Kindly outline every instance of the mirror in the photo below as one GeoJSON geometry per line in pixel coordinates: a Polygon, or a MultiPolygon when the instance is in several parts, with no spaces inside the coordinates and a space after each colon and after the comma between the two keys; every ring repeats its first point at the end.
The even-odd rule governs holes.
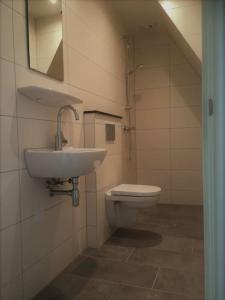
{"type": "Polygon", "coordinates": [[[47,75],[48,76],[58,80],[63,81],[64,76],[63,67],[63,48],[62,25],[62,0],[26,0],[27,22],[28,44],[29,67],[34,70],[38,71],[47,75]]]}

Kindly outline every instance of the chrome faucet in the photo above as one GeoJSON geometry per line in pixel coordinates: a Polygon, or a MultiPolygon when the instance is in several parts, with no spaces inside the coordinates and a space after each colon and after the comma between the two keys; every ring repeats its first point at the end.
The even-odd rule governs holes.
{"type": "Polygon", "coordinates": [[[79,120],[79,115],[76,109],[71,105],[65,105],[60,108],[57,115],[57,131],[55,141],[55,150],[62,150],[62,146],[67,143],[67,140],[65,138],[61,129],[61,120],[62,114],[64,110],[68,110],[69,109],[73,111],[74,115],[76,120],[79,120]]]}

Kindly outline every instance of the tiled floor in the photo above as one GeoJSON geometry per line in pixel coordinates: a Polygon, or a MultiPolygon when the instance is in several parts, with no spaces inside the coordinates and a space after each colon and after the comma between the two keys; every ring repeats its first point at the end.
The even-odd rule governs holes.
{"type": "Polygon", "coordinates": [[[119,229],[112,238],[100,249],[88,249],[77,259],[57,278],[34,299],[37,300],[157,300],[203,300],[203,227],[202,208],[194,206],[176,206],[158,205],[157,207],[141,211],[138,217],[138,223],[133,230],[119,229]]]}

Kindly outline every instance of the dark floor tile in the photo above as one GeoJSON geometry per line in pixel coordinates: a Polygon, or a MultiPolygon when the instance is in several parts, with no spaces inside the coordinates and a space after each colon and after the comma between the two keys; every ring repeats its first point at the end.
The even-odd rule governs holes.
{"type": "Polygon", "coordinates": [[[154,286],[154,289],[162,290],[173,293],[185,295],[185,296],[190,298],[191,299],[199,299],[203,298],[204,289],[203,288],[203,276],[199,273],[192,273],[162,268],[159,272],[156,282],[154,286]]]}
{"type": "Polygon", "coordinates": [[[194,242],[194,240],[189,238],[182,238],[170,236],[163,235],[165,236],[162,236],[162,240],[160,244],[157,245],[152,247],[152,249],[154,249],[165,250],[174,252],[188,254],[192,254],[194,242]]]}
{"type": "Polygon", "coordinates": [[[189,255],[177,253],[169,251],[161,250],[157,250],[149,248],[137,248],[133,253],[127,262],[140,263],[144,265],[150,265],[158,267],[169,268],[173,269],[186,271],[191,272],[203,272],[203,261],[201,257],[199,256],[189,255]]]}
{"type": "Polygon", "coordinates": [[[61,290],[53,286],[48,286],[42,290],[39,294],[32,299],[35,300],[66,300],[70,298],[68,298],[66,299],[63,294],[61,290]]]}
{"type": "Polygon", "coordinates": [[[169,235],[180,237],[183,237],[197,239],[203,239],[203,226],[202,222],[194,222],[190,220],[188,221],[178,221],[173,223],[175,224],[170,224],[168,227],[168,229],[166,234],[169,235]]]}
{"type": "Polygon", "coordinates": [[[113,297],[109,300],[138,300],[136,299],[144,300],[151,299],[150,297],[149,299],[150,290],[148,289],[136,287],[134,287],[126,285],[117,285],[114,290],[112,296],[113,297]]]}
{"type": "Polygon", "coordinates": [[[158,223],[137,223],[133,228],[135,229],[149,231],[154,232],[161,235],[165,235],[167,233],[168,229],[168,226],[165,222],[160,224],[158,223]]]}
{"type": "Polygon", "coordinates": [[[86,286],[86,288],[79,294],[77,298],[74,299],[79,300],[107,300],[111,299],[111,296],[113,292],[115,289],[115,285],[116,284],[107,282],[100,280],[91,280],[86,286]]]}
{"type": "Polygon", "coordinates": [[[157,233],[149,231],[136,229],[128,228],[119,228],[111,237],[107,242],[109,244],[117,245],[119,246],[136,248],[149,247],[160,244],[162,240],[162,236],[157,233]]]}
{"type": "Polygon", "coordinates": [[[119,285],[114,287],[116,288],[114,289],[112,298],[109,299],[112,300],[138,300],[136,299],[145,300],[198,300],[196,299],[192,299],[184,297],[186,296],[181,295],[177,295],[172,293],[168,293],[155,290],[136,287],[129,286],[125,285],[119,285]]]}
{"type": "Polygon", "coordinates": [[[82,257],[84,258],[77,263],[77,261],[68,268],[67,271],[79,276],[91,279],[100,279],[107,280],[113,282],[121,283],[139,286],[146,287],[152,287],[152,285],[156,275],[157,268],[150,266],[135,265],[122,262],[105,259],[101,258],[102,259],[96,259],[88,257],[82,257]]]}
{"type": "Polygon", "coordinates": [[[172,293],[165,292],[154,290],[153,289],[150,293],[148,300],[205,300],[202,298],[197,297],[183,295],[179,295],[172,293]]]}
{"type": "Polygon", "coordinates": [[[99,249],[90,248],[85,250],[83,253],[83,255],[91,256],[101,258],[107,258],[124,261],[125,260],[128,258],[133,250],[132,248],[122,247],[116,245],[105,244],[99,249]]]}
{"type": "Polygon", "coordinates": [[[77,299],[77,298],[81,292],[85,289],[88,282],[88,280],[84,278],[81,278],[72,274],[65,274],[63,273],[57,277],[51,284],[40,292],[34,299],[35,300],[70,300],[77,299]]]}

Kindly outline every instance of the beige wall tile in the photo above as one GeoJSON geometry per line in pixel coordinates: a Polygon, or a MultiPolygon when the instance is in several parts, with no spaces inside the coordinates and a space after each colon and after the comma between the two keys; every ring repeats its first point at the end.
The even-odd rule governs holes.
{"type": "Polygon", "coordinates": [[[191,66],[192,65],[186,64],[184,65],[174,65],[172,68],[172,72],[171,76],[172,76],[171,80],[171,84],[174,86],[181,85],[200,84],[200,78],[199,76],[191,66]]]}
{"type": "Polygon", "coordinates": [[[177,65],[186,64],[188,63],[186,58],[184,54],[182,52],[177,46],[173,45],[171,47],[171,61],[172,65],[177,65]]]}
{"type": "Polygon", "coordinates": [[[12,0],[0,0],[0,2],[1,2],[5,5],[11,8],[12,8],[12,0]]]}
{"type": "Polygon", "coordinates": [[[14,224],[18,223],[20,220],[20,209],[19,188],[19,172],[17,171],[11,171],[13,172],[0,173],[0,208],[1,206],[0,215],[0,229],[2,229],[14,224]]]}
{"type": "Polygon", "coordinates": [[[136,65],[140,64],[144,64],[145,67],[167,66],[170,64],[170,47],[168,46],[163,47],[157,46],[153,46],[150,48],[139,48],[135,50],[135,63],[136,65]]]}
{"type": "Polygon", "coordinates": [[[98,247],[97,232],[97,227],[95,226],[87,226],[87,243],[88,247],[92,248],[96,248],[98,247]]]}
{"type": "Polygon", "coordinates": [[[1,129],[0,140],[1,149],[0,156],[0,170],[3,171],[16,170],[18,167],[18,148],[17,127],[17,122],[16,118],[6,117],[1,116],[0,119],[0,131],[1,129]]]}
{"type": "Polygon", "coordinates": [[[172,189],[177,190],[187,190],[198,191],[202,190],[202,175],[201,171],[197,171],[181,170],[175,170],[173,171],[172,172],[172,189]]]}
{"type": "Polygon", "coordinates": [[[165,29],[158,26],[159,27],[155,29],[157,30],[140,30],[136,32],[135,39],[135,48],[146,48],[157,45],[166,46],[170,45],[171,44],[171,40],[168,35],[165,29]]]}
{"type": "Polygon", "coordinates": [[[159,198],[158,203],[165,204],[171,204],[171,192],[167,190],[162,190],[159,198]]]}
{"type": "Polygon", "coordinates": [[[19,13],[23,15],[25,15],[25,1],[21,0],[12,0],[13,2],[13,9],[19,13]]]}
{"type": "Polygon", "coordinates": [[[66,20],[65,29],[66,33],[65,40],[66,42],[69,46],[90,58],[90,59],[95,60],[97,50],[95,40],[96,40],[95,36],[93,32],[89,31],[89,28],[82,18],[81,18],[75,14],[73,10],[66,9],[66,20]],[[76,42],[79,40],[79,43],[76,42]]]}
{"type": "Polygon", "coordinates": [[[169,128],[169,109],[154,109],[152,110],[140,110],[136,112],[136,127],[138,130],[145,129],[158,129],[169,128]]]}
{"type": "Polygon", "coordinates": [[[35,295],[51,281],[71,262],[72,258],[72,242],[69,238],[68,240],[58,247],[52,252],[50,253],[37,263],[33,265],[29,268],[25,270],[23,279],[24,281],[24,300],[28,300],[32,299],[35,295]]]}
{"type": "Polygon", "coordinates": [[[23,241],[23,267],[26,268],[30,266],[46,255],[51,251],[52,251],[70,237],[72,236],[72,213],[71,206],[72,204],[68,201],[67,201],[36,215],[28,219],[22,223],[23,241]]]}
{"type": "Polygon", "coordinates": [[[197,107],[194,106],[186,108],[172,108],[171,111],[171,127],[174,128],[196,127],[201,127],[201,107],[197,107]]]}
{"type": "Polygon", "coordinates": [[[156,185],[157,186],[161,187],[164,190],[170,190],[171,184],[170,185],[171,177],[170,171],[158,170],[147,170],[139,169],[137,170],[138,176],[138,184],[156,185]]]}
{"type": "Polygon", "coordinates": [[[18,13],[14,11],[13,14],[13,20],[14,40],[14,50],[15,62],[20,65],[27,67],[28,66],[27,43],[27,39],[26,22],[25,17],[18,13]]]}
{"type": "Polygon", "coordinates": [[[181,169],[188,170],[201,170],[202,168],[202,154],[200,149],[172,149],[171,152],[171,164],[172,164],[171,168],[174,170],[183,170],[181,169]]]}
{"type": "Polygon", "coordinates": [[[1,27],[0,36],[0,57],[11,61],[14,61],[14,56],[13,47],[14,49],[13,40],[13,19],[12,10],[7,6],[0,3],[0,29],[1,27]]]}
{"type": "Polygon", "coordinates": [[[2,87],[0,93],[0,114],[2,115],[15,116],[16,114],[16,100],[15,79],[15,72],[13,63],[10,62],[2,59],[0,59],[0,70],[1,74],[0,75],[1,81],[1,85],[2,87]]]}
{"type": "Polygon", "coordinates": [[[172,129],[171,132],[171,147],[174,148],[201,148],[202,146],[202,132],[201,128],[180,128],[178,129],[172,129]]]}
{"type": "Polygon", "coordinates": [[[157,88],[164,87],[168,87],[169,85],[169,81],[170,73],[169,66],[168,68],[164,67],[155,67],[153,68],[146,68],[140,69],[136,71],[135,84],[135,86],[136,90],[145,89],[157,88]]]}
{"type": "Polygon", "coordinates": [[[137,153],[137,163],[139,168],[142,169],[161,170],[169,170],[170,168],[170,153],[169,149],[149,149],[147,150],[138,150],[137,153]]]}
{"type": "Polygon", "coordinates": [[[18,122],[19,147],[20,161],[20,166],[23,167],[25,166],[24,159],[24,150],[28,148],[44,148],[54,146],[54,140],[55,136],[56,124],[52,122],[39,120],[24,119],[20,118],[18,122]]]}
{"type": "Polygon", "coordinates": [[[136,133],[136,145],[137,149],[158,149],[164,148],[169,149],[170,147],[170,133],[169,129],[152,129],[150,130],[137,130],[136,133]]]}
{"type": "Polygon", "coordinates": [[[170,91],[168,87],[164,88],[152,89],[140,90],[139,90],[135,92],[136,110],[150,109],[157,108],[162,108],[169,107],[170,105],[170,91]]]}
{"type": "Polygon", "coordinates": [[[191,86],[178,86],[172,87],[171,92],[171,105],[172,107],[187,106],[201,106],[201,100],[202,102],[201,93],[201,86],[199,85],[193,85],[191,86]]]}
{"type": "MultiPolygon", "coordinates": [[[[201,176],[201,139],[201,81],[199,76],[185,58],[185,56],[169,37],[163,41],[163,34],[156,38],[160,28],[154,28],[149,34],[144,30],[137,32],[135,37],[136,55],[135,64],[144,63],[146,68],[136,71],[135,97],[136,107],[136,129],[137,165],[137,171],[138,183],[160,185],[163,189],[163,195],[160,201],[162,203],[178,203],[178,191],[183,199],[179,201],[179,204],[196,203],[196,191],[198,189],[199,201],[202,201],[202,196],[200,192],[202,189],[201,176]],[[175,190],[171,193],[171,188],[175,190]],[[193,196],[193,200],[189,199],[193,196]]],[[[180,27],[184,26],[182,19],[181,22],[180,27]]]]}
{"type": "Polygon", "coordinates": [[[97,204],[96,193],[86,193],[87,201],[87,225],[90,226],[96,226],[97,224],[97,204]]]}
{"type": "Polygon", "coordinates": [[[20,224],[19,224],[12,226],[7,228],[7,229],[0,231],[0,241],[1,241],[0,245],[1,261],[0,269],[1,277],[0,275],[1,281],[1,285],[6,285],[6,284],[11,282],[18,277],[21,273],[22,272],[21,267],[21,235],[20,224]]]}
{"type": "MultiPolygon", "coordinates": [[[[35,179],[30,177],[26,170],[20,170],[20,182],[21,204],[21,217],[23,220],[30,217],[35,215],[58,204],[65,199],[64,197],[60,196],[51,197],[46,189],[44,181],[35,179]]],[[[69,197],[67,197],[66,201],[70,201],[69,197]]]]}

